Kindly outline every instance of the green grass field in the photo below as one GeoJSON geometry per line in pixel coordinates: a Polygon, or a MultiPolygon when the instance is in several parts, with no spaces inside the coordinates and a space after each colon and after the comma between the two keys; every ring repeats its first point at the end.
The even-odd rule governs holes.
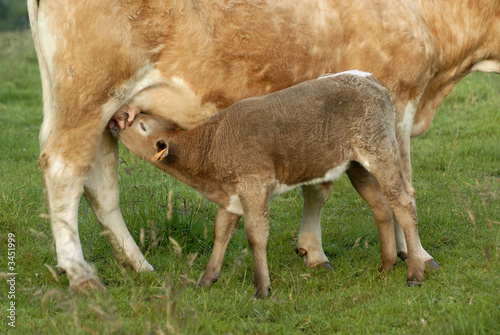
{"type": "Polygon", "coordinates": [[[86,260],[93,264],[107,290],[87,296],[69,292],[67,277],[54,275],[56,259],[37,158],[39,154],[38,133],[42,119],[42,95],[36,56],[29,33],[1,33],[0,38],[0,269],[8,280],[8,234],[15,233],[16,265],[15,299],[9,299],[10,286],[5,279],[0,282],[0,333],[45,334],[295,334],[309,333],[330,334],[500,334],[500,203],[498,198],[500,189],[500,75],[473,74],[462,80],[440,106],[430,131],[412,141],[413,178],[418,200],[419,229],[422,244],[441,266],[440,270],[426,274],[424,285],[418,288],[406,287],[406,265],[403,261],[389,274],[378,273],[380,258],[378,235],[369,209],[353,189],[346,177],[340,178],[323,213],[323,244],[336,272],[306,268],[294,251],[300,224],[302,201],[299,189],[272,201],[268,254],[273,297],[262,301],[253,301],[253,264],[243,229],[239,229],[230,243],[219,281],[210,289],[195,289],[193,284],[201,274],[208,259],[213,239],[213,221],[217,208],[199,195],[121,148],[120,179],[122,210],[130,231],[155,269],[155,273],[135,274],[119,269],[88,205],[82,200],[80,208],[80,232],[86,260]],[[15,301],[16,329],[9,326],[9,307],[15,301]],[[167,220],[168,193],[172,191],[172,220],[167,220]],[[169,238],[178,242],[182,250],[176,249],[169,238]]]}

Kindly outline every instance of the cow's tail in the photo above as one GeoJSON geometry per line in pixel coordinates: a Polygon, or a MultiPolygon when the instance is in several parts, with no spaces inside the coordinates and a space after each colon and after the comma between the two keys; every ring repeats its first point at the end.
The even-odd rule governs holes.
{"type": "Polygon", "coordinates": [[[52,83],[47,62],[44,56],[43,49],[39,35],[44,33],[39,30],[39,22],[40,4],[41,0],[27,0],[28,12],[31,30],[39,64],[40,73],[43,93],[43,110],[44,114],[43,123],[40,132],[39,138],[41,151],[43,151],[44,146],[52,130],[55,123],[55,111],[54,100],[52,94],[52,83]]]}
{"type": "Polygon", "coordinates": [[[39,4],[38,0],[28,0],[27,2],[27,6],[30,24],[30,26],[37,54],[39,53],[39,49],[40,44],[38,36],[38,14],[39,4]]]}

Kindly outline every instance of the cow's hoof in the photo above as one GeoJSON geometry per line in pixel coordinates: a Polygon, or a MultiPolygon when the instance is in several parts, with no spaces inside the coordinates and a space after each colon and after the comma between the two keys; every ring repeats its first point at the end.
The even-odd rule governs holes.
{"type": "Polygon", "coordinates": [[[98,279],[92,278],[94,279],[89,279],[84,281],[77,285],[71,285],[70,288],[73,291],[77,293],[81,293],[88,294],[91,292],[100,291],[104,291],[106,288],[102,285],[98,279]]]}
{"type": "Polygon", "coordinates": [[[300,257],[302,257],[306,255],[307,253],[307,251],[305,249],[301,248],[296,248],[295,251],[300,257]]]}
{"type": "Polygon", "coordinates": [[[426,268],[432,271],[438,270],[440,268],[439,264],[432,259],[426,262],[426,268]]]}
{"type": "Polygon", "coordinates": [[[295,252],[301,257],[302,257],[306,256],[304,260],[305,265],[310,268],[321,268],[333,271],[334,270],[330,263],[326,257],[322,258],[327,260],[323,261],[309,262],[307,255],[308,253],[306,249],[299,247],[295,249],[295,252]]]}
{"type": "Polygon", "coordinates": [[[330,263],[331,262],[324,262],[319,264],[315,267],[320,267],[326,270],[333,271],[334,271],[334,269],[330,263]]]}
{"type": "Polygon", "coordinates": [[[397,256],[403,261],[405,261],[407,258],[407,253],[402,251],[401,251],[397,253],[397,256]]]}
{"type": "Polygon", "coordinates": [[[144,260],[145,261],[141,263],[139,267],[135,267],[134,270],[136,272],[151,272],[155,271],[154,267],[148,263],[148,262],[144,260]]]}

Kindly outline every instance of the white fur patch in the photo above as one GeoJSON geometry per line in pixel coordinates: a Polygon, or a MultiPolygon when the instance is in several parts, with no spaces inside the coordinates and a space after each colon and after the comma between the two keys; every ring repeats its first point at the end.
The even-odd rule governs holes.
{"type": "Polygon", "coordinates": [[[230,198],[230,203],[228,207],[225,209],[229,212],[238,215],[243,215],[243,211],[241,203],[238,195],[231,195],[230,198]]]}
{"type": "Polygon", "coordinates": [[[405,133],[409,134],[412,128],[415,114],[417,107],[418,99],[417,101],[409,102],[406,107],[404,111],[404,115],[403,122],[398,124],[397,127],[405,133]]]}
{"type": "Polygon", "coordinates": [[[348,70],[350,71],[346,71],[332,74],[321,75],[323,76],[318,77],[318,79],[322,79],[327,78],[334,77],[348,74],[363,77],[369,77],[373,75],[370,73],[357,70],[348,70]]]}
{"type": "Polygon", "coordinates": [[[369,169],[370,165],[368,160],[362,156],[356,148],[355,149],[355,150],[357,154],[357,159],[358,159],[360,164],[367,170],[369,171],[369,169]]]}
{"type": "Polygon", "coordinates": [[[493,72],[500,73],[500,63],[492,60],[484,60],[477,63],[472,67],[471,71],[476,71],[480,72],[489,73],[493,72]]]}
{"type": "Polygon", "coordinates": [[[287,192],[297,187],[304,185],[312,185],[319,184],[332,181],[338,178],[343,173],[348,169],[350,161],[347,161],[342,164],[338,166],[327,171],[324,177],[314,179],[306,182],[300,183],[294,185],[278,184],[272,191],[272,196],[276,196],[287,192]]]}
{"type": "Polygon", "coordinates": [[[55,177],[56,178],[66,175],[68,169],[67,168],[67,164],[64,163],[66,162],[62,162],[56,157],[51,157],[50,160],[51,160],[51,164],[49,166],[49,173],[50,175],[55,177]]]}

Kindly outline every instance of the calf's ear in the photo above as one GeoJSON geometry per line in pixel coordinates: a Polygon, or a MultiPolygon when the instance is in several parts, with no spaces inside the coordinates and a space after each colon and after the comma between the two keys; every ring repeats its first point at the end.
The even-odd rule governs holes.
{"type": "Polygon", "coordinates": [[[162,139],[157,139],[155,142],[155,147],[157,152],[151,159],[151,161],[159,161],[166,157],[168,154],[168,143],[166,140],[162,139]]]}

